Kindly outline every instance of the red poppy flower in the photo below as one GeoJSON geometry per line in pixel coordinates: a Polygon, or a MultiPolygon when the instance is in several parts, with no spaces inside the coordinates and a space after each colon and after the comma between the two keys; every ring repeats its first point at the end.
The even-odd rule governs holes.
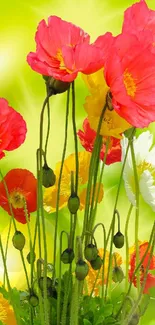
{"type": "MultiPolygon", "coordinates": [[[[104,74],[106,82],[110,89],[112,100],[112,104],[116,112],[129,123],[133,126],[141,128],[148,126],[149,123],[155,121],[155,85],[154,81],[155,77],[155,53],[153,53],[149,45],[153,35],[144,30],[139,38],[135,35],[127,33],[123,33],[116,37],[110,48],[104,68],[104,74]]],[[[95,44],[101,47],[103,41],[103,52],[104,52],[104,34],[102,39],[101,35],[96,41],[95,44]]]]}
{"type": "Polygon", "coordinates": [[[26,124],[21,115],[15,111],[12,107],[8,106],[8,103],[6,99],[0,98],[0,159],[5,156],[4,150],[10,151],[15,149],[19,147],[24,141],[26,136],[27,129],[26,128],[26,124]]]}
{"type": "MultiPolygon", "coordinates": [[[[9,171],[5,177],[4,178],[5,181],[8,189],[10,200],[15,219],[19,222],[25,224],[26,222],[26,218],[24,210],[24,203],[26,200],[27,209],[28,213],[28,217],[30,217],[30,212],[32,212],[36,211],[37,207],[37,181],[33,174],[29,171],[25,169],[14,169],[10,171],[9,171]]],[[[1,181],[0,184],[0,205],[3,209],[7,211],[10,216],[11,214],[9,204],[6,193],[3,181],[1,181]]]]}
{"type": "MultiPolygon", "coordinates": [[[[88,119],[86,118],[83,123],[83,128],[84,132],[81,130],[80,129],[77,133],[79,137],[80,141],[82,145],[86,150],[86,151],[91,152],[93,151],[95,139],[96,137],[96,132],[92,129],[91,128],[88,119]]],[[[110,137],[110,141],[109,148],[107,154],[106,160],[106,164],[109,165],[113,163],[121,161],[121,150],[120,139],[117,139],[113,137],[110,137]]],[[[103,160],[104,160],[104,156],[106,148],[106,143],[107,137],[103,137],[104,140],[103,143],[100,154],[100,159],[103,160]]]]}
{"type": "MultiPolygon", "coordinates": [[[[150,288],[155,286],[155,276],[150,273],[147,274],[146,282],[143,293],[148,293],[148,292],[150,288]]],[[[141,266],[140,273],[140,281],[141,285],[142,285],[144,278],[145,271],[147,267],[148,262],[150,257],[150,252],[149,250],[141,266]]],[[[130,264],[129,277],[130,281],[131,281],[133,274],[135,270],[136,262],[136,252],[134,248],[134,252],[130,255],[130,264]]],[[[142,259],[145,253],[148,246],[148,242],[145,242],[139,245],[139,254],[140,260],[142,259]]],[[[149,270],[151,270],[155,269],[155,256],[152,256],[149,268],[149,270]]],[[[135,276],[133,280],[133,283],[136,288],[137,286],[137,277],[135,276]]]]}
{"type": "MultiPolygon", "coordinates": [[[[94,72],[101,68],[105,59],[105,57],[100,48],[96,47],[95,44],[90,44],[90,36],[86,33],[80,28],[55,16],[48,17],[48,25],[43,19],[39,24],[35,39],[37,44],[37,48],[35,53],[30,52],[27,57],[28,64],[30,65],[32,69],[45,76],[50,76],[65,82],[72,82],[77,76],[78,72],[82,72],[85,74],[89,74],[94,72]]],[[[107,41],[111,42],[112,36],[109,32],[105,36],[107,41]]]]}

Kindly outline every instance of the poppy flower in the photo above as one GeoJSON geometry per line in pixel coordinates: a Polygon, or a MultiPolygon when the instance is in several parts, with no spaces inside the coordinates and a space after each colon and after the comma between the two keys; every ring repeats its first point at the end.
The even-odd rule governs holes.
{"type": "MultiPolygon", "coordinates": [[[[155,146],[152,147],[153,141],[153,136],[148,130],[139,135],[137,139],[134,136],[133,143],[135,155],[136,165],[138,176],[140,193],[147,204],[151,206],[152,210],[155,211],[155,153],[155,146]]],[[[126,193],[130,202],[136,207],[136,195],[135,182],[134,173],[131,155],[130,151],[129,151],[126,162],[123,175],[125,185],[126,193]]],[[[122,152],[122,163],[124,160],[128,143],[128,141],[125,137],[121,140],[122,152]]]]}
{"type": "MultiPolygon", "coordinates": [[[[67,22],[56,16],[49,16],[47,25],[44,19],[39,24],[35,38],[37,46],[36,52],[30,52],[27,57],[27,61],[31,68],[37,72],[43,75],[52,77],[59,80],[66,82],[72,82],[77,76],[78,72],[82,72],[87,75],[96,71],[102,67],[105,59],[105,54],[94,44],[90,44],[90,36],[86,33],[80,28],[76,26],[71,23],[67,22]]],[[[112,37],[111,33],[105,34],[105,39],[108,44],[111,44],[113,38],[112,37]]],[[[106,52],[107,45],[104,47],[106,52]]]]}
{"type": "MultiPolygon", "coordinates": [[[[106,250],[104,268],[104,283],[103,282],[102,275],[103,270],[103,266],[101,266],[99,274],[94,290],[94,295],[97,296],[99,295],[100,288],[103,286],[101,285],[106,284],[108,272],[109,260],[109,251],[106,250]]],[[[91,266],[92,265],[88,262],[89,267],[89,271],[87,276],[86,279],[87,286],[88,290],[88,294],[90,294],[92,290],[97,276],[98,270],[94,270],[91,266]]],[[[116,263],[118,267],[119,266],[122,264],[122,258],[120,254],[119,253],[115,253],[115,257],[113,256],[112,260],[112,264],[114,267],[116,263]]],[[[102,248],[100,248],[98,252],[98,254],[102,259],[104,254],[104,249],[102,248]]]]}
{"type": "MultiPolygon", "coordinates": [[[[10,200],[10,201],[15,219],[19,222],[23,224],[27,223],[24,208],[25,201],[26,202],[27,209],[29,219],[30,217],[30,212],[32,212],[36,211],[37,207],[37,181],[33,174],[29,171],[25,169],[13,169],[8,172],[4,178],[4,180],[6,183],[8,189],[10,200]]],[[[7,196],[3,181],[1,181],[0,184],[0,205],[3,209],[7,211],[10,216],[12,214],[11,213],[7,196]]]]}
{"type": "MultiPolygon", "coordinates": [[[[83,126],[84,132],[81,130],[80,129],[77,133],[79,137],[80,141],[82,145],[86,150],[86,151],[91,152],[93,151],[95,139],[96,137],[96,132],[92,129],[91,128],[88,119],[86,118],[83,123],[83,126]]],[[[113,137],[110,137],[109,149],[108,150],[105,164],[109,165],[113,163],[121,161],[121,150],[120,139],[117,139],[113,137]]],[[[105,137],[103,137],[103,143],[100,154],[100,158],[103,162],[106,149],[106,144],[107,138],[105,137]]]]}
{"type": "MultiPolygon", "coordinates": [[[[135,270],[136,264],[136,251],[134,246],[134,249],[130,255],[130,264],[129,277],[130,281],[131,281],[133,274],[135,270]]],[[[148,273],[146,279],[146,283],[143,292],[147,294],[148,293],[150,288],[155,286],[155,276],[150,273],[148,273]]],[[[144,280],[145,271],[147,267],[149,259],[150,259],[150,250],[149,250],[141,266],[140,271],[140,282],[142,286],[142,284],[144,280]]],[[[142,259],[148,247],[149,242],[142,242],[144,243],[139,242],[139,256],[140,260],[142,259]]],[[[155,256],[153,255],[150,262],[149,270],[154,270],[155,268],[155,256]]],[[[133,280],[133,283],[136,288],[137,286],[137,277],[135,276],[133,280]]]]}
{"type": "Polygon", "coordinates": [[[26,124],[22,116],[18,113],[11,107],[8,104],[7,100],[0,98],[0,159],[4,157],[5,155],[4,150],[10,151],[15,149],[19,147],[24,141],[26,136],[27,129],[26,128],[26,124]]]}
{"type": "MultiPolygon", "coordinates": [[[[70,154],[65,160],[63,168],[60,192],[59,209],[60,209],[67,206],[69,197],[70,197],[71,193],[71,171],[75,172],[75,154],[70,154]]],[[[89,166],[90,162],[91,154],[87,152],[80,152],[78,153],[79,165],[79,190],[80,206],[80,210],[84,209],[85,205],[86,190],[86,186],[88,181],[89,171],[89,166]]],[[[61,163],[57,163],[54,172],[56,176],[56,181],[55,185],[46,189],[45,188],[44,197],[44,206],[45,210],[49,213],[55,212],[56,210],[56,204],[58,188],[58,182],[60,171],[60,169],[61,163]]],[[[99,196],[98,200],[98,204],[102,200],[103,196],[103,185],[101,184],[99,196]]]]}
{"type": "MultiPolygon", "coordinates": [[[[106,102],[106,96],[110,89],[108,86],[104,77],[104,71],[105,70],[101,69],[100,70],[88,76],[82,75],[82,77],[88,88],[91,95],[87,96],[85,102],[84,107],[88,115],[88,120],[90,124],[90,126],[93,130],[97,131],[99,121],[101,113],[106,102]]],[[[101,127],[100,134],[103,136],[111,136],[117,138],[122,138],[122,133],[126,130],[132,126],[126,121],[126,120],[121,117],[113,110],[112,111],[107,109],[104,115],[103,120],[101,127]]]]}
{"type": "MultiPolygon", "coordinates": [[[[109,54],[104,65],[104,75],[111,97],[111,104],[117,113],[129,123],[133,126],[141,128],[148,126],[149,122],[155,121],[155,85],[154,81],[155,75],[155,52],[154,54],[149,46],[148,46],[152,38],[152,35],[146,31],[143,31],[140,38],[133,34],[124,32],[116,37],[109,51],[109,54]]],[[[101,35],[99,40],[96,40],[95,44],[99,46],[103,46],[103,53],[104,51],[104,34],[103,37],[103,41],[101,35]]]]}
{"type": "Polygon", "coordinates": [[[1,293],[0,294],[0,322],[1,320],[2,324],[9,325],[17,325],[17,324],[14,312],[12,307],[9,303],[8,300],[5,299],[1,293]]]}

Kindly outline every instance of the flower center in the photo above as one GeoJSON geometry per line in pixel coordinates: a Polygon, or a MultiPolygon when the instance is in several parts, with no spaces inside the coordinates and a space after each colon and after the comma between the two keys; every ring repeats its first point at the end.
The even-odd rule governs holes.
{"type": "Polygon", "coordinates": [[[136,92],[137,87],[136,84],[135,80],[132,75],[131,72],[130,74],[127,68],[124,72],[123,76],[124,78],[124,84],[128,95],[132,97],[134,97],[136,92]]]}
{"type": "Polygon", "coordinates": [[[71,70],[66,68],[62,54],[62,51],[59,49],[57,53],[56,57],[60,62],[60,66],[58,67],[62,70],[66,70],[68,73],[72,73],[72,71],[71,70]]]}
{"type": "Polygon", "coordinates": [[[25,199],[24,195],[17,191],[15,191],[11,193],[10,198],[10,202],[15,209],[18,208],[24,208],[24,203],[25,199]]]}

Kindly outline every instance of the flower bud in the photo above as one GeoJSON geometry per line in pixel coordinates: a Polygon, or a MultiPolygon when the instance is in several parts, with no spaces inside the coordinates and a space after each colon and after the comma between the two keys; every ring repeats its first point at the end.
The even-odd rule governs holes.
{"type": "Polygon", "coordinates": [[[22,251],[23,247],[24,249],[25,243],[25,237],[20,231],[16,231],[12,239],[13,244],[15,248],[21,251],[22,251]]]}
{"type": "Polygon", "coordinates": [[[97,245],[92,244],[88,244],[85,248],[84,252],[85,258],[89,261],[91,261],[96,259],[98,254],[98,250],[96,246],[97,245]]]}
{"type": "Polygon", "coordinates": [[[113,268],[112,273],[112,279],[115,283],[119,282],[120,284],[122,282],[124,278],[124,274],[122,268],[117,266],[113,268]]]}
{"type": "Polygon", "coordinates": [[[36,258],[36,255],[34,251],[30,252],[29,252],[27,256],[27,260],[29,264],[34,263],[36,258]]]}
{"type": "Polygon", "coordinates": [[[81,280],[85,280],[83,279],[87,276],[89,269],[88,264],[84,261],[83,260],[79,260],[76,264],[75,275],[76,273],[76,278],[81,281],[81,280]]]}
{"type": "Polygon", "coordinates": [[[124,236],[119,230],[114,236],[113,238],[113,242],[116,248],[122,248],[124,245],[124,236]]]}
{"type": "MultiPolygon", "coordinates": [[[[39,286],[41,290],[44,290],[44,277],[41,277],[39,280],[39,286]]],[[[47,278],[47,289],[49,289],[52,285],[52,279],[48,277],[47,278]]]]}
{"type": "Polygon", "coordinates": [[[49,93],[51,93],[51,95],[55,95],[61,93],[62,93],[68,90],[70,86],[70,83],[68,82],[64,82],[60,80],[53,78],[54,77],[43,76],[43,77],[46,82],[47,88],[48,86],[49,93]]]}
{"type": "Polygon", "coordinates": [[[45,163],[43,167],[42,181],[42,185],[47,188],[53,186],[55,184],[56,178],[56,177],[52,169],[48,167],[49,166],[45,163]]]}
{"type": "Polygon", "coordinates": [[[80,202],[79,198],[76,194],[72,194],[69,198],[68,203],[68,208],[71,214],[75,214],[79,208],[80,204],[80,202]]]}
{"type": "Polygon", "coordinates": [[[99,270],[101,267],[103,263],[102,259],[101,258],[98,254],[96,258],[96,259],[91,261],[90,263],[92,268],[95,270],[99,270]]]}
{"type": "Polygon", "coordinates": [[[37,296],[33,294],[34,295],[31,295],[29,299],[29,304],[30,302],[31,306],[35,307],[39,304],[39,300],[37,296]]]}
{"type": "Polygon", "coordinates": [[[61,257],[61,261],[65,264],[71,264],[74,258],[74,253],[73,249],[69,248],[68,248],[62,252],[61,257]]]}
{"type": "Polygon", "coordinates": [[[138,325],[139,324],[139,320],[140,318],[138,314],[136,312],[135,314],[133,314],[132,318],[129,322],[128,325],[138,325]]]}

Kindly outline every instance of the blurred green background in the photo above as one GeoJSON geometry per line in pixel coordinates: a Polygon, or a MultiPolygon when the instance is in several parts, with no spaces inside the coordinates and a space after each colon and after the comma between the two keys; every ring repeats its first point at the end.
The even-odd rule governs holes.
{"type": "MultiPolygon", "coordinates": [[[[45,96],[45,89],[43,80],[41,76],[30,69],[26,61],[26,57],[29,52],[35,50],[35,44],[34,37],[39,21],[51,15],[56,15],[81,27],[90,34],[92,42],[99,35],[103,34],[107,31],[111,31],[115,35],[121,32],[121,28],[124,10],[135,2],[134,1],[124,0],[125,1],[115,0],[59,0],[55,1],[45,0],[29,0],[25,1],[17,0],[11,1],[10,0],[1,2],[0,7],[0,97],[6,98],[11,106],[22,114],[27,123],[28,132],[25,143],[18,149],[12,152],[6,153],[6,157],[0,161],[0,167],[4,175],[12,168],[25,168],[31,170],[36,176],[36,158],[35,158],[39,135],[38,126],[41,106],[45,96]]],[[[55,163],[61,160],[62,148],[64,137],[64,112],[66,93],[51,99],[51,130],[48,154],[48,161],[51,167],[55,168],[55,163]]],[[[97,221],[102,221],[108,227],[111,219],[120,172],[121,164],[118,163],[111,166],[106,167],[104,177],[104,201],[99,205],[97,221]]],[[[22,286],[24,280],[19,255],[11,246],[11,241],[9,245],[8,264],[11,278],[13,285],[22,286]]],[[[139,240],[148,240],[154,218],[154,214],[149,206],[146,205],[141,199],[140,219],[139,240]]],[[[76,111],[77,129],[81,128],[83,119],[86,115],[83,106],[88,91],[79,76],[76,82],[76,111]]],[[[46,223],[48,242],[48,256],[49,262],[52,261],[52,250],[54,222],[54,215],[46,215],[46,223]]],[[[123,186],[121,192],[118,206],[121,216],[123,229],[129,205],[123,186]]],[[[155,303],[152,299],[150,306],[142,320],[140,325],[155,325],[154,307],[155,303]]],[[[8,227],[9,217],[0,207],[0,229],[4,243],[5,241],[8,227]]],[[[67,210],[63,209],[60,215],[59,229],[63,229],[67,230],[69,226],[69,221],[67,210]]],[[[69,136],[68,142],[67,155],[74,152],[73,136],[69,136]]],[[[133,245],[133,237],[134,213],[131,219],[129,232],[130,240],[130,245],[133,245]]],[[[103,241],[101,233],[99,231],[97,235],[98,241],[98,247],[101,247],[103,241]]],[[[27,235],[27,226],[19,224],[19,229],[27,235]]],[[[155,1],[151,0],[146,2],[150,8],[155,9],[155,1]]],[[[33,231],[35,220],[35,214],[32,214],[31,221],[31,230],[33,231]]],[[[0,279],[2,280],[3,271],[2,266],[2,262],[0,262],[0,279]]],[[[154,122],[148,128],[155,134],[154,122]]],[[[82,221],[82,212],[79,215],[79,228],[82,221]]],[[[70,123],[69,130],[69,135],[72,135],[72,127],[70,123]]],[[[79,150],[83,150],[81,146],[79,145],[79,150]]],[[[24,253],[28,252],[27,246],[24,253]]]]}

